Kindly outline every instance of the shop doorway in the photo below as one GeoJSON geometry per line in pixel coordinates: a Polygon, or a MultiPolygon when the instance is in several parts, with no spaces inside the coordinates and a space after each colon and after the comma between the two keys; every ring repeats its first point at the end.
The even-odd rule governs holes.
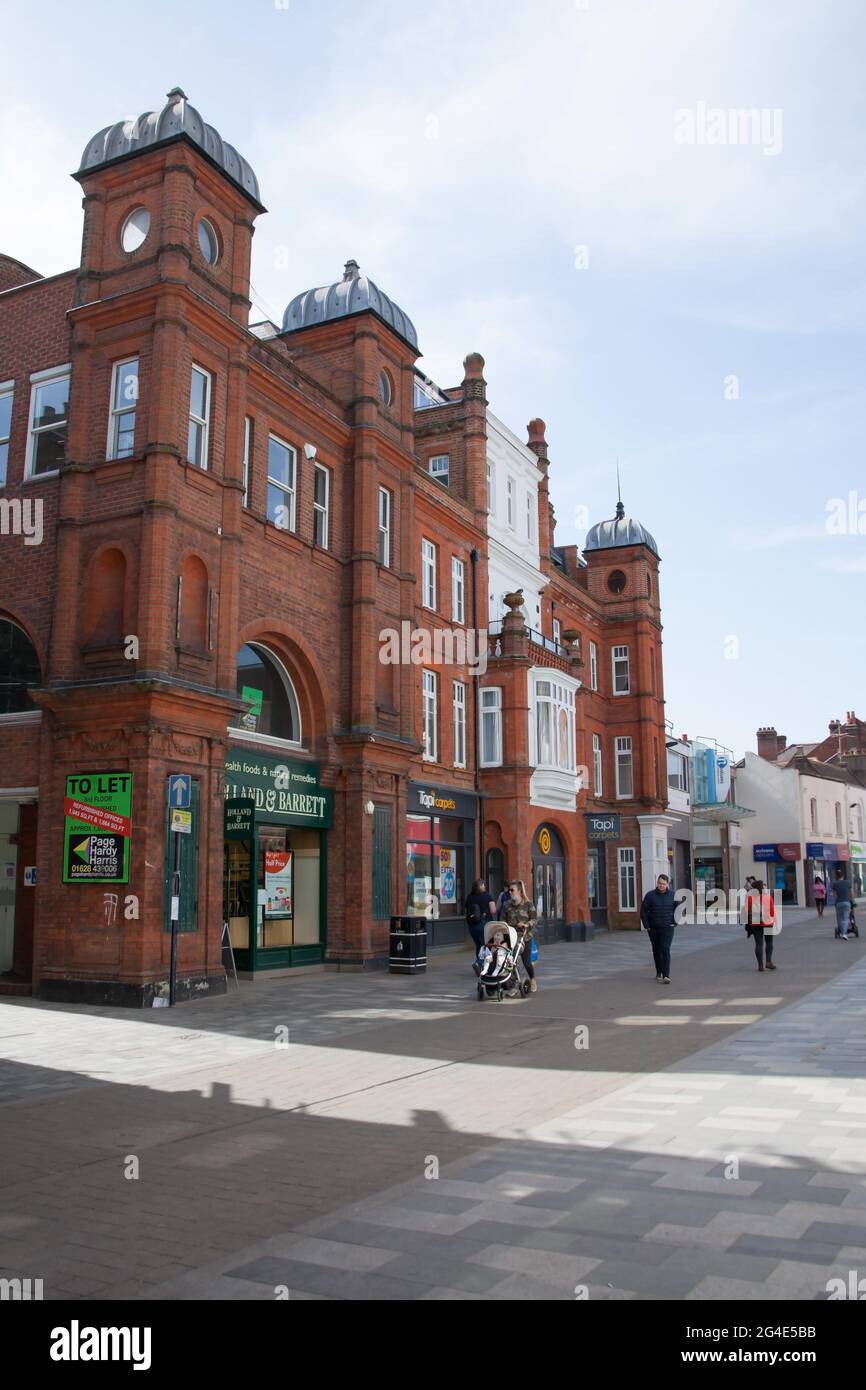
{"type": "Polygon", "coordinates": [[[540,933],[542,940],[546,933],[556,932],[565,923],[565,856],[559,836],[552,826],[542,825],[534,838],[532,852],[533,874],[533,899],[538,913],[540,933]]]}
{"type": "Polygon", "coordinates": [[[14,960],[17,859],[18,803],[0,803],[0,975],[13,971],[14,960]]]}
{"type": "Polygon", "coordinates": [[[604,845],[599,846],[590,845],[588,852],[588,895],[591,923],[600,926],[607,926],[606,859],[604,845]]]}
{"type": "Polygon", "coordinates": [[[505,862],[503,850],[497,848],[493,848],[487,851],[485,879],[487,890],[497,901],[504,889],[505,883],[505,862]]]}

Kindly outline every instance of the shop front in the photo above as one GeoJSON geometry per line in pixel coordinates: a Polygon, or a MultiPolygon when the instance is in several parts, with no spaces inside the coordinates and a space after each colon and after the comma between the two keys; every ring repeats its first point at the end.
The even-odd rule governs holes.
{"type": "Polygon", "coordinates": [[[428,919],[428,950],[440,946],[460,944],[469,939],[465,923],[463,905],[473,881],[477,877],[475,831],[479,800],[475,795],[452,789],[410,782],[407,791],[405,911],[407,915],[423,916],[428,919]]]}
{"type": "Polygon", "coordinates": [[[606,842],[619,841],[621,834],[621,813],[605,813],[599,814],[585,813],[588,861],[588,878],[587,885],[591,924],[599,926],[608,926],[608,908],[606,854],[606,842]]]}
{"type": "Polygon", "coordinates": [[[318,764],[293,761],[235,745],[228,752],[225,784],[224,911],[238,972],[249,975],[264,971],[318,964],[324,962],[327,918],[327,832],[333,823],[333,791],[320,785],[318,764]]]}
{"type": "Polygon", "coordinates": [[[854,854],[855,846],[838,843],[807,842],[805,848],[806,857],[805,870],[806,904],[815,906],[814,889],[815,879],[823,880],[828,896],[831,889],[837,865],[845,864],[847,873],[854,886],[856,898],[858,894],[856,883],[858,875],[861,885],[860,892],[866,885],[866,862],[858,864],[854,854]]]}
{"type": "Polygon", "coordinates": [[[779,843],[777,844],[754,844],[753,849],[753,859],[756,865],[755,877],[762,879],[771,893],[779,892],[781,896],[781,903],[786,906],[797,906],[799,901],[796,864],[802,860],[802,851],[799,843],[779,843]]]}
{"type": "Polygon", "coordinates": [[[544,943],[562,938],[566,912],[566,898],[565,893],[566,871],[565,853],[558,832],[551,826],[545,824],[539,827],[533,839],[532,850],[532,862],[533,882],[531,893],[538,915],[538,938],[544,943]]]}
{"type": "Polygon", "coordinates": [[[866,895],[866,844],[852,841],[850,845],[851,863],[851,879],[855,898],[859,899],[866,895]]]}

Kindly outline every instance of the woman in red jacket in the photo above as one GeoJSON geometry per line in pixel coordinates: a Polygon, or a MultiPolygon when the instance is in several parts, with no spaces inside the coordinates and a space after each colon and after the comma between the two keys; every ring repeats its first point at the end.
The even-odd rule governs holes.
{"type": "Polygon", "coordinates": [[[755,880],[747,898],[746,913],[746,932],[753,937],[759,972],[765,970],[764,959],[766,959],[766,969],[776,970],[773,960],[773,944],[777,920],[773,896],[765,888],[762,880],[755,880]]]}

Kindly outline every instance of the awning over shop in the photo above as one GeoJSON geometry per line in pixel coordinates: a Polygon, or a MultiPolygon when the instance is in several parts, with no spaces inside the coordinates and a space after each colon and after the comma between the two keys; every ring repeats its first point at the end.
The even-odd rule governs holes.
{"type": "Polygon", "coordinates": [[[693,820],[696,827],[702,824],[711,825],[719,825],[732,822],[738,822],[755,816],[756,812],[751,809],[727,803],[718,803],[713,805],[693,806],[693,820]]]}

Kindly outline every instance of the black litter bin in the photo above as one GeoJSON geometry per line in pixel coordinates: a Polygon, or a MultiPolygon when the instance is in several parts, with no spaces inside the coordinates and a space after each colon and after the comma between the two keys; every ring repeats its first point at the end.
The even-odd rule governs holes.
{"type": "Polygon", "coordinates": [[[427,923],[424,917],[413,916],[395,917],[390,918],[390,937],[389,968],[391,973],[408,974],[418,974],[426,972],[427,964],[427,923]]]}

